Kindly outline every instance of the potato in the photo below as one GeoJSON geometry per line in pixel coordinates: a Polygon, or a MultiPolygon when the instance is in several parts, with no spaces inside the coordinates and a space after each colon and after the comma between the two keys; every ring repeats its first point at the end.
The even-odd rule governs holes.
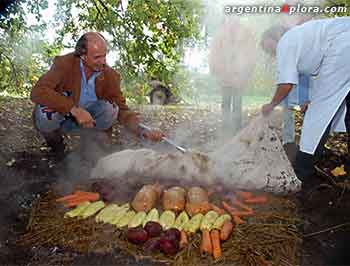
{"type": "Polygon", "coordinates": [[[148,239],[148,235],[146,231],[141,227],[137,227],[133,228],[129,228],[127,231],[127,237],[128,241],[134,244],[139,245],[145,243],[148,239]]]}
{"type": "Polygon", "coordinates": [[[163,233],[162,238],[165,238],[177,241],[179,242],[181,238],[181,233],[178,229],[174,228],[171,228],[167,230],[163,233]]]}
{"type": "Polygon", "coordinates": [[[185,207],[185,201],[186,193],[185,189],[184,189],[180,187],[171,187],[163,192],[163,202],[162,200],[164,210],[169,210],[173,211],[177,213],[182,211],[185,207]]]}
{"type": "Polygon", "coordinates": [[[175,255],[179,250],[179,243],[178,241],[166,238],[161,238],[160,241],[160,248],[163,253],[167,255],[175,255]]]}
{"type": "Polygon", "coordinates": [[[156,205],[156,201],[157,201],[161,193],[161,187],[158,183],[153,185],[146,185],[142,187],[140,191],[138,191],[133,200],[131,204],[134,209],[138,212],[142,211],[147,212],[151,210],[156,205]]]}
{"type": "Polygon", "coordinates": [[[144,251],[147,255],[148,254],[154,253],[160,250],[160,239],[158,238],[154,238],[156,239],[149,239],[144,245],[144,251]]]}
{"type": "Polygon", "coordinates": [[[147,232],[150,238],[151,237],[159,237],[162,232],[162,227],[159,223],[151,221],[150,221],[148,222],[147,222],[144,228],[147,232]]]}
{"type": "Polygon", "coordinates": [[[199,213],[206,214],[210,209],[210,207],[208,195],[207,191],[206,191],[200,187],[192,187],[187,191],[186,203],[185,207],[186,211],[191,217],[199,213]]]}

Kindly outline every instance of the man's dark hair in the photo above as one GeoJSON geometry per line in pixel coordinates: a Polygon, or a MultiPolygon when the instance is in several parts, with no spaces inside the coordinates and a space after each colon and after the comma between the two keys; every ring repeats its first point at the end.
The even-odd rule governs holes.
{"type": "MultiPolygon", "coordinates": [[[[86,33],[82,35],[78,40],[75,47],[74,55],[79,56],[79,57],[83,55],[87,54],[88,40],[88,34],[92,34],[90,33],[86,33]]],[[[106,40],[102,34],[98,33],[97,33],[102,39],[106,41],[106,40]]]]}
{"type": "Polygon", "coordinates": [[[275,25],[266,30],[262,35],[260,43],[261,47],[265,50],[266,50],[266,47],[264,47],[264,41],[269,40],[273,40],[277,42],[280,40],[283,35],[283,34],[289,29],[281,25],[275,25]]]}

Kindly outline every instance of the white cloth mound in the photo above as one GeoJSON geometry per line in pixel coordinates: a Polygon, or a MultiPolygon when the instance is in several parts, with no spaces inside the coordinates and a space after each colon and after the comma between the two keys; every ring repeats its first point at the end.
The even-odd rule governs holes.
{"type": "Polygon", "coordinates": [[[134,175],[140,176],[155,177],[157,180],[162,179],[175,179],[191,181],[210,184],[218,181],[224,184],[238,188],[251,190],[255,189],[284,194],[300,190],[301,181],[297,179],[293,169],[273,128],[269,126],[269,121],[261,116],[258,116],[251,121],[246,128],[242,129],[232,140],[221,148],[206,155],[194,152],[189,152],[185,154],[178,153],[174,154],[160,153],[149,149],[129,150],[114,153],[99,160],[96,166],[92,171],[91,178],[123,178],[134,175]]]}

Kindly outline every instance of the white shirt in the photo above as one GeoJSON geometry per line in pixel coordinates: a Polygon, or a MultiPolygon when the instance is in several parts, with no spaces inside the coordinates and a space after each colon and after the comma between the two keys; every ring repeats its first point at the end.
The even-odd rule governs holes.
{"type": "Polygon", "coordinates": [[[277,83],[280,84],[288,83],[293,84],[298,84],[298,74],[304,74],[312,76],[312,86],[310,90],[310,98],[311,102],[308,108],[304,118],[300,143],[300,147],[301,151],[311,154],[315,152],[319,142],[328,125],[332,122],[332,131],[344,131],[345,127],[344,118],[346,110],[344,100],[350,89],[350,17],[343,18],[316,20],[307,22],[302,25],[293,28],[284,34],[279,43],[277,49],[277,63],[278,73],[277,83]]]}
{"type": "Polygon", "coordinates": [[[298,73],[310,75],[315,75],[320,67],[323,58],[328,49],[331,42],[337,35],[345,31],[348,31],[350,27],[350,17],[344,17],[342,18],[331,19],[313,20],[298,26],[294,27],[285,33],[279,42],[277,48],[277,84],[291,83],[292,84],[298,84],[298,73]]]}

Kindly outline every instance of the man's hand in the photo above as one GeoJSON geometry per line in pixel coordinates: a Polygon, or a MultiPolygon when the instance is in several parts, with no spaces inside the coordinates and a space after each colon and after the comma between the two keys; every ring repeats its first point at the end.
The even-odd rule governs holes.
{"type": "Polygon", "coordinates": [[[95,127],[96,123],[89,112],[84,109],[80,107],[74,107],[71,109],[71,113],[75,118],[79,125],[83,127],[84,128],[91,128],[95,127]]]}
{"type": "Polygon", "coordinates": [[[155,141],[153,142],[157,142],[161,141],[162,137],[166,136],[160,131],[158,130],[153,130],[151,131],[146,131],[143,133],[143,137],[148,140],[155,141]]]}
{"type": "Polygon", "coordinates": [[[274,104],[270,103],[268,104],[263,105],[262,110],[263,115],[266,116],[270,114],[273,110],[275,106],[274,104]]]}

